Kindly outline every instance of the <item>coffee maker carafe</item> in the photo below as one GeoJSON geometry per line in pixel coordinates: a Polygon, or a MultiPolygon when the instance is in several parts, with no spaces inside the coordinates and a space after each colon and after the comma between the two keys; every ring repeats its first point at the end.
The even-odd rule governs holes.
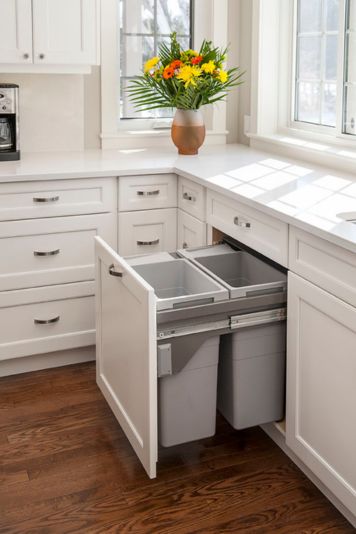
{"type": "Polygon", "coordinates": [[[0,84],[0,162],[3,161],[20,160],[19,137],[19,125],[18,102],[18,86],[14,84],[0,84]]]}

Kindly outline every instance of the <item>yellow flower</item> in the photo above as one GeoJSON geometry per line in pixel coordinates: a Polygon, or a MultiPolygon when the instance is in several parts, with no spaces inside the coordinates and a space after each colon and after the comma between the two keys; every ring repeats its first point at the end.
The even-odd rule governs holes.
{"type": "Polygon", "coordinates": [[[184,82],[185,82],[185,86],[186,88],[190,85],[196,86],[196,82],[195,78],[201,76],[202,72],[200,68],[195,66],[188,65],[184,65],[180,70],[176,77],[184,82]]]}
{"type": "Polygon", "coordinates": [[[223,70],[220,70],[218,74],[218,77],[221,83],[226,83],[228,79],[228,72],[223,70]]]}
{"type": "Polygon", "coordinates": [[[206,73],[211,74],[216,70],[216,66],[214,62],[211,59],[210,61],[201,65],[201,67],[202,71],[206,73]]]}
{"type": "Polygon", "coordinates": [[[197,56],[200,54],[197,51],[190,49],[186,51],[186,54],[193,56],[197,56]]]}
{"type": "Polygon", "coordinates": [[[148,73],[149,71],[153,69],[160,60],[160,58],[158,57],[153,57],[145,63],[144,68],[144,73],[148,73]]]}

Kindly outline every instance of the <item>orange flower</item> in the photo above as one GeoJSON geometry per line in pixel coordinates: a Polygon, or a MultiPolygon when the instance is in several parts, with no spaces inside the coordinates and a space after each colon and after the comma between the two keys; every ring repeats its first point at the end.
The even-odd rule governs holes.
{"type": "Polygon", "coordinates": [[[170,67],[175,70],[176,69],[182,66],[183,62],[179,60],[175,60],[171,63],[170,67]]]}
{"type": "Polygon", "coordinates": [[[203,60],[203,56],[198,55],[198,56],[192,58],[191,62],[193,65],[197,65],[198,64],[203,60]]]}
{"type": "Polygon", "coordinates": [[[175,72],[171,65],[167,66],[166,66],[163,72],[163,78],[165,79],[169,79],[173,77],[175,72]]]}

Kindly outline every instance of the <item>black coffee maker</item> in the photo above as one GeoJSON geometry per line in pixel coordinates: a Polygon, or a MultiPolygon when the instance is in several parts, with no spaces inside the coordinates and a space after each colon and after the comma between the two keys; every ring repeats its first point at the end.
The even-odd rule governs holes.
{"type": "Polygon", "coordinates": [[[20,160],[19,137],[19,123],[18,100],[18,93],[19,89],[18,85],[12,84],[0,84],[0,161],[20,160]]]}

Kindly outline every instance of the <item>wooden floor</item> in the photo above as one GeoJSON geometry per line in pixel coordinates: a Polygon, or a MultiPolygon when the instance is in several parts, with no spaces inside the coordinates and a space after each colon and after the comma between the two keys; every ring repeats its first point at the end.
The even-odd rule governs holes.
{"type": "Polygon", "coordinates": [[[84,364],[0,379],[0,533],[124,533],[128,532],[149,533],[305,533],[350,533],[355,531],[269,438],[258,428],[237,433],[221,420],[214,438],[161,451],[157,480],[149,481],[95,384],[94,364],[84,364]]]}

